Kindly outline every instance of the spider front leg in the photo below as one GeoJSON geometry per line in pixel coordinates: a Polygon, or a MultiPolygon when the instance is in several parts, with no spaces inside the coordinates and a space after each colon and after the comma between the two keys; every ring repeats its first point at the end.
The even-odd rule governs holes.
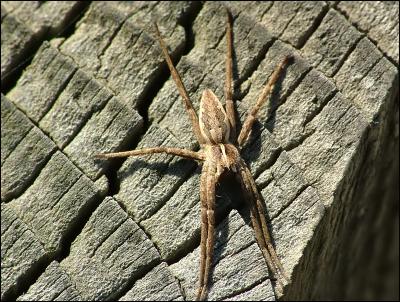
{"type": "Polygon", "coordinates": [[[200,130],[198,118],[188,94],[184,85],[178,72],[174,66],[169,54],[167,48],[163,39],[156,23],[154,24],[156,31],[157,37],[159,41],[164,57],[169,69],[170,69],[171,75],[175,83],[184,103],[187,112],[191,121],[192,125],[193,131],[199,143],[202,144],[204,143],[204,139],[202,135],[200,130]]]}
{"type": "Polygon", "coordinates": [[[205,161],[202,172],[200,188],[201,210],[201,239],[200,248],[201,246],[200,259],[199,288],[196,300],[203,300],[206,298],[208,291],[208,285],[214,250],[214,240],[215,236],[214,232],[215,226],[215,189],[219,176],[217,170],[216,164],[211,161],[205,161]]]}
{"type": "Polygon", "coordinates": [[[203,152],[199,151],[197,152],[185,149],[168,147],[154,147],[152,148],[146,148],[135,150],[126,151],[113,153],[104,153],[96,154],[95,157],[103,159],[112,158],[117,158],[144,155],[158,153],[165,153],[190,159],[197,160],[205,160],[205,156],[203,152]]]}
{"type": "Polygon", "coordinates": [[[225,105],[226,113],[228,117],[230,124],[230,135],[232,143],[237,141],[236,133],[236,123],[235,110],[233,102],[233,85],[232,87],[233,70],[232,72],[233,66],[232,58],[233,54],[233,48],[232,44],[233,42],[232,35],[233,37],[232,30],[232,17],[230,11],[226,8],[227,17],[226,36],[227,48],[225,64],[226,72],[224,92],[225,100],[225,105]]]}
{"type": "Polygon", "coordinates": [[[240,160],[238,164],[238,174],[236,175],[241,185],[246,197],[246,200],[249,205],[252,224],[257,242],[270,269],[278,283],[280,291],[282,291],[284,285],[282,279],[288,280],[281,263],[272,244],[272,241],[265,217],[265,206],[261,195],[258,191],[254,180],[249,169],[243,160],[240,160]]]}
{"type": "Polygon", "coordinates": [[[279,78],[286,65],[290,63],[293,58],[292,56],[286,56],[282,62],[278,64],[272,74],[267,83],[264,87],[261,93],[258,98],[256,103],[249,113],[243,125],[240,133],[238,137],[238,144],[241,148],[247,140],[249,136],[253,124],[257,117],[257,115],[260,109],[265,102],[267,98],[270,94],[279,78]]]}

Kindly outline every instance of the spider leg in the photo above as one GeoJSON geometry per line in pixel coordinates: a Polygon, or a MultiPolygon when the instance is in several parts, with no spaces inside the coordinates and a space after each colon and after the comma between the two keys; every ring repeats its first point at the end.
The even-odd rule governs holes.
{"type": "Polygon", "coordinates": [[[257,117],[258,112],[263,104],[264,104],[268,96],[271,92],[279,77],[285,66],[288,64],[292,57],[288,56],[279,64],[278,64],[258,98],[256,103],[252,109],[249,113],[243,125],[240,133],[238,137],[238,142],[239,146],[243,146],[248,138],[254,122],[257,117]]]}
{"type": "Polygon", "coordinates": [[[201,215],[202,219],[201,234],[201,246],[200,269],[200,284],[196,300],[203,300],[206,298],[208,291],[208,285],[214,250],[214,244],[215,236],[214,232],[215,226],[215,189],[218,178],[216,165],[211,162],[206,162],[203,169],[201,180],[201,191],[200,195],[201,199],[201,215]]]}
{"type": "Polygon", "coordinates": [[[227,13],[226,40],[227,42],[227,49],[225,65],[226,65],[226,75],[224,91],[225,96],[226,110],[227,115],[229,120],[231,129],[230,128],[231,137],[235,142],[237,138],[236,133],[235,109],[233,102],[233,95],[232,80],[233,76],[232,65],[232,55],[233,51],[232,40],[232,17],[227,7],[226,11],[227,13]]]}
{"type": "Polygon", "coordinates": [[[109,158],[124,157],[144,155],[148,154],[161,153],[165,153],[178,156],[185,158],[196,160],[205,160],[205,156],[203,152],[199,151],[197,152],[185,149],[178,148],[162,147],[155,147],[153,148],[146,148],[135,150],[121,152],[111,153],[103,153],[94,155],[97,158],[109,158]]]}
{"type": "Polygon", "coordinates": [[[200,259],[199,288],[197,296],[197,300],[199,299],[204,285],[204,276],[206,256],[206,246],[208,230],[208,224],[207,211],[208,207],[207,202],[207,189],[208,167],[208,162],[205,162],[203,165],[200,183],[200,190],[201,212],[201,239],[200,248],[201,246],[200,259]]]}
{"type": "Polygon", "coordinates": [[[203,145],[204,141],[203,136],[201,135],[198,118],[196,113],[191,102],[185,87],[178,72],[174,66],[167,49],[164,41],[161,36],[160,32],[156,23],[154,23],[157,35],[163,54],[171,73],[171,75],[184,102],[185,107],[190,117],[194,133],[199,143],[203,145]]]}
{"type": "Polygon", "coordinates": [[[257,242],[260,247],[264,257],[271,271],[276,278],[281,288],[283,288],[281,277],[288,280],[283,267],[277,255],[272,243],[265,217],[265,206],[261,195],[258,191],[254,180],[246,164],[242,160],[238,164],[238,169],[239,173],[237,176],[245,193],[247,201],[250,207],[250,212],[253,229],[254,229],[257,242]]]}

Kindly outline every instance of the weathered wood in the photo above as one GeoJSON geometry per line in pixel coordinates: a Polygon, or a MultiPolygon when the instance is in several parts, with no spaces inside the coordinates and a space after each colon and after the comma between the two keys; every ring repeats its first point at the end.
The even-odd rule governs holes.
{"type": "MultiPolygon", "coordinates": [[[[188,160],[184,160],[164,154],[153,154],[155,155],[127,159],[118,172],[118,176],[121,180],[120,189],[115,198],[119,201],[123,202],[136,221],[141,221],[148,218],[152,215],[165,204],[193,170],[196,164],[188,160]]],[[[184,144],[180,144],[176,138],[171,135],[172,134],[156,125],[150,127],[141,140],[137,147],[139,148],[159,146],[164,146],[185,147],[184,144]]]]}
{"type": "MultiPolygon", "coordinates": [[[[25,286],[24,282],[30,279],[35,270],[39,270],[48,260],[59,256],[64,248],[63,244],[77,224],[85,215],[85,211],[90,211],[95,205],[99,197],[98,191],[90,180],[84,175],[61,153],[57,152],[50,159],[40,173],[22,195],[4,205],[5,213],[12,212],[15,217],[14,220],[19,224],[24,226],[18,228],[25,231],[19,235],[17,231],[12,231],[8,225],[3,225],[7,220],[2,219],[2,242],[12,241],[11,246],[3,245],[2,263],[10,263],[2,278],[3,286],[2,296],[5,297],[25,286]],[[16,238],[21,246],[16,245],[16,238]],[[9,252],[16,249],[14,253],[9,252]]],[[[7,179],[7,174],[2,173],[2,177],[7,179]]]]}
{"type": "Polygon", "coordinates": [[[34,284],[30,287],[28,292],[18,297],[17,301],[29,301],[33,300],[42,301],[67,301],[82,300],[82,296],[76,289],[72,281],[66,272],[65,272],[57,261],[51,262],[43,273],[34,284]]]}
{"type": "Polygon", "coordinates": [[[32,48],[36,48],[41,41],[47,37],[59,35],[79,13],[85,5],[82,1],[65,1],[57,3],[53,1],[44,2],[36,1],[2,1],[1,6],[2,21],[1,32],[2,39],[1,48],[1,85],[6,84],[12,77],[18,67],[32,56],[32,48]]]}
{"type": "Polygon", "coordinates": [[[167,296],[169,300],[176,301],[182,301],[183,297],[180,290],[179,285],[165,262],[162,262],[142,278],[136,281],[134,285],[124,296],[119,299],[119,301],[130,301],[134,300],[143,301],[157,301],[164,300],[167,296]]]}
{"type": "Polygon", "coordinates": [[[1,117],[2,125],[2,147],[1,151],[2,165],[2,175],[7,175],[7,177],[2,177],[1,182],[1,197],[3,201],[8,201],[18,196],[35,177],[54,151],[56,147],[52,141],[39,129],[32,124],[29,119],[2,95],[1,117]]]}
{"type": "MultiPolygon", "coordinates": [[[[390,217],[393,198],[386,196],[384,206],[376,202],[380,176],[391,169],[397,157],[390,151],[399,139],[394,130],[398,125],[398,68],[395,64],[399,49],[391,41],[397,39],[398,5],[365,4],[365,12],[353,4],[313,2],[214,3],[180,2],[92,2],[69,36],[43,42],[15,85],[2,98],[2,181],[2,299],[36,300],[189,300],[195,297],[198,283],[200,217],[199,194],[199,170],[194,162],[162,154],[124,160],[122,165],[93,159],[94,153],[155,146],[198,148],[181,100],[164,62],[152,26],[153,20],[158,23],[196,109],[203,89],[209,88],[222,97],[225,73],[225,4],[233,13],[235,94],[241,121],[276,65],[287,54],[294,55],[294,60],[278,83],[253,130],[250,141],[242,152],[266,201],[267,215],[278,254],[290,278],[283,299],[363,298],[396,297],[394,292],[360,294],[360,283],[351,279],[352,271],[363,281],[367,274],[357,267],[368,258],[371,268],[378,268],[380,261],[374,258],[391,245],[381,241],[376,254],[368,255],[361,250],[370,250],[368,229],[372,224],[378,237],[392,225],[384,224],[390,217]],[[392,16],[387,25],[369,27],[367,20],[384,20],[386,15],[392,16]],[[374,224],[374,215],[359,216],[372,210],[384,217],[374,224]],[[113,190],[108,192],[107,177],[113,190]]],[[[233,184],[220,187],[217,198],[218,220],[214,265],[208,298],[214,300],[277,300],[277,296],[266,265],[251,229],[248,211],[233,184]]],[[[72,9],[55,11],[48,22],[41,21],[42,16],[54,3],[48,2],[36,8],[37,13],[29,15],[29,5],[4,2],[2,8],[2,66],[18,65],[23,58],[3,49],[27,49],[26,43],[50,21],[53,34],[59,32],[79,14],[72,9]],[[11,22],[17,22],[13,32],[11,22]]],[[[389,179],[382,188],[394,193],[389,179]]],[[[382,279],[394,279],[389,271],[382,279]]],[[[395,179],[395,172],[389,172],[390,179],[395,179]]],[[[40,44],[43,36],[35,35],[40,44]]],[[[372,273],[367,282],[375,280],[372,273]]]]}
{"type": "Polygon", "coordinates": [[[350,22],[356,25],[362,32],[366,32],[369,38],[377,44],[378,48],[382,50],[393,60],[399,63],[399,27],[398,23],[399,9],[399,4],[395,2],[385,2],[371,1],[371,2],[355,1],[347,2],[342,0],[336,7],[347,16],[350,22]]]}
{"type": "Polygon", "coordinates": [[[396,71],[393,66],[368,39],[365,38],[359,42],[355,48],[334,78],[337,85],[340,90],[352,103],[356,108],[360,109],[370,123],[372,121],[376,122],[384,108],[386,104],[386,100],[391,98],[396,86],[396,71]]]}
{"type": "Polygon", "coordinates": [[[49,44],[45,42],[39,50],[32,63],[22,76],[19,84],[9,92],[8,97],[12,98],[15,104],[29,116],[56,143],[57,147],[65,152],[73,162],[93,180],[97,180],[110,164],[97,161],[91,156],[90,160],[81,156],[82,152],[92,155],[99,152],[122,148],[127,145],[127,139],[138,134],[142,127],[143,119],[136,111],[123,104],[119,98],[115,98],[111,92],[100,85],[98,81],[91,78],[84,72],[79,70],[74,61],[67,57],[49,44]],[[35,82],[28,81],[35,77],[35,82]]]}
{"type": "Polygon", "coordinates": [[[163,58],[155,39],[150,34],[153,21],[157,21],[174,56],[181,51],[185,41],[183,27],[177,26],[177,20],[182,19],[193,9],[194,3],[166,3],[144,2],[130,5],[122,2],[111,3],[103,2],[93,4],[81,22],[75,33],[61,45],[60,51],[68,56],[73,57],[78,66],[101,81],[127,104],[136,107],[142,100],[148,90],[152,87],[162,71],[163,58]]]}
{"type": "Polygon", "coordinates": [[[35,236],[35,235],[25,223],[20,219],[12,208],[2,203],[1,208],[1,244],[2,248],[1,259],[2,263],[1,272],[2,272],[1,277],[2,299],[8,295],[15,295],[19,293],[18,290],[21,285],[21,276],[30,274],[37,268],[39,263],[44,259],[46,252],[42,244],[35,236]]]}
{"type": "Polygon", "coordinates": [[[302,52],[312,65],[325,73],[328,77],[332,77],[337,71],[343,63],[343,62],[362,36],[362,34],[347,21],[345,17],[333,9],[330,9],[322,21],[320,25],[307,41],[302,48],[302,52]],[[333,27],[336,30],[332,30],[333,27]]]}
{"type": "Polygon", "coordinates": [[[59,264],[72,280],[75,287],[85,300],[96,300],[115,299],[126,286],[128,280],[139,276],[159,262],[159,255],[153,244],[135,222],[132,221],[114,199],[107,197],[94,212],[72,245],[68,256],[59,264]]]}
{"type": "Polygon", "coordinates": [[[21,78],[18,85],[13,88],[7,95],[16,105],[21,110],[25,112],[28,117],[37,123],[41,120],[46,113],[51,107],[70,80],[73,75],[77,70],[75,65],[71,59],[62,55],[55,49],[51,47],[45,42],[41,47],[30,65],[24,73],[21,78]]]}

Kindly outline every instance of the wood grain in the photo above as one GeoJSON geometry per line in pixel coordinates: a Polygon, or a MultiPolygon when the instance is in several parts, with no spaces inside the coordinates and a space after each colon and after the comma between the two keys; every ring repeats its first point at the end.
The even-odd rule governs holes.
{"type": "MultiPolygon", "coordinates": [[[[397,299],[395,271],[390,269],[378,276],[374,272],[391,261],[398,264],[396,256],[396,191],[398,135],[398,48],[392,42],[398,26],[390,32],[379,26],[368,28],[366,20],[380,20],[389,15],[398,22],[398,4],[373,6],[366,10],[342,2],[250,3],[146,2],[92,2],[81,15],[76,3],[55,11],[50,2],[33,6],[2,1],[2,81],[15,84],[2,91],[1,108],[2,261],[1,300],[130,300],[191,300],[196,294],[200,235],[199,170],[194,163],[162,154],[127,159],[120,163],[94,160],[93,153],[125,151],[130,148],[162,146],[198,148],[187,117],[157,43],[152,24],[156,20],[197,111],[202,90],[209,88],[222,100],[225,74],[225,4],[231,9],[233,16],[234,95],[241,120],[276,65],[288,53],[295,57],[261,115],[243,152],[267,205],[268,217],[279,256],[291,280],[284,293],[283,299],[397,299]],[[50,9],[57,18],[44,22],[43,17],[50,9]],[[368,242],[372,231],[379,245],[368,242]],[[62,29],[72,24],[76,27],[63,34],[62,29]],[[28,58],[26,69],[17,69],[28,58]],[[42,34],[50,28],[51,35],[42,34]]],[[[229,184],[218,189],[217,205],[218,219],[214,265],[209,300],[276,300],[265,262],[251,232],[249,216],[240,195],[229,184]]]]}

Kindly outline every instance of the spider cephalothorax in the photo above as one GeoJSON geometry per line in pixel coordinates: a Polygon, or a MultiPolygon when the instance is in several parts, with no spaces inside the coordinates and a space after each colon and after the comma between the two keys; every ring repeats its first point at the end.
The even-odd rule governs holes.
{"type": "Polygon", "coordinates": [[[123,152],[98,154],[97,157],[102,158],[125,157],[156,153],[166,153],[196,160],[203,163],[200,188],[201,212],[200,274],[199,281],[200,282],[197,299],[205,299],[207,295],[207,289],[213,254],[214,242],[215,214],[215,189],[219,179],[223,172],[228,170],[234,173],[244,193],[245,201],[249,206],[252,224],[257,242],[270,270],[276,279],[281,289],[283,285],[283,280],[287,278],[273,246],[265,217],[265,206],[261,195],[258,191],[254,180],[249,169],[240,155],[240,150],[248,138],[253,124],[260,108],[265,102],[283,69],[288,62],[288,56],[277,66],[246,119],[238,136],[236,134],[235,110],[232,97],[232,23],[229,11],[226,34],[227,38],[226,72],[225,89],[225,108],[214,93],[208,89],[203,92],[200,107],[199,120],[182,81],[171,60],[157,26],[155,25],[157,36],[167,63],[190,118],[194,133],[202,149],[196,152],[186,149],[163,147],[148,148],[123,152]]]}

